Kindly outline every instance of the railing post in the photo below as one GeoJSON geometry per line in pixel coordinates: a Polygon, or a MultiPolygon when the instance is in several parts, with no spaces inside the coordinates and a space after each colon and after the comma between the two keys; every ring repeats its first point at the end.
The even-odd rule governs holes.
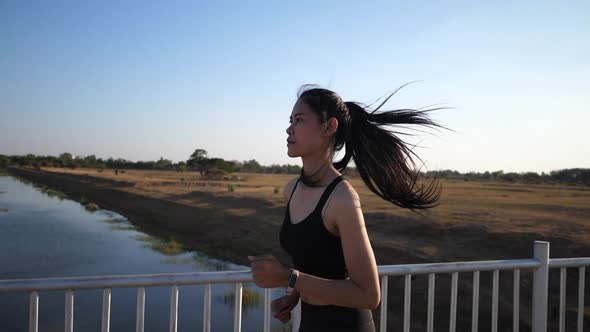
{"type": "Polygon", "coordinates": [[[65,292],[65,332],[73,332],[73,324],[74,298],[74,293],[73,289],[70,289],[65,292]]]}
{"type": "Polygon", "coordinates": [[[172,332],[177,332],[178,320],[178,295],[179,291],[178,286],[172,286],[171,288],[170,299],[170,310],[169,327],[169,331],[172,332]]]}
{"type": "Polygon", "coordinates": [[[211,330],[211,295],[212,289],[211,284],[207,284],[206,286],[205,284],[204,304],[203,315],[203,332],[210,332],[211,330]]]}
{"type": "Polygon", "coordinates": [[[144,332],[144,324],[145,302],[145,288],[140,286],[137,290],[136,305],[136,332],[144,332]]]}
{"type": "Polygon", "coordinates": [[[547,332],[547,310],[548,284],[549,242],[541,241],[535,241],[534,246],[534,258],[539,261],[540,266],[534,269],[533,276],[532,320],[532,332],[547,332]]]}
{"type": "Polygon", "coordinates": [[[102,313],[102,315],[101,332],[109,332],[110,330],[110,320],[111,298],[111,290],[108,288],[104,288],[103,291],[102,313]]]}
{"type": "Polygon", "coordinates": [[[235,283],[235,287],[234,295],[235,293],[234,304],[234,332],[241,332],[242,309],[242,305],[243,287],[242,283],[237,282],[239,283],[235,283]]]}
{"type": "Polygon", "coordinates": [[[34,291],[30,293],[29,318],[29,332],[38,332],[38,317],[39,297],[39,293],[35,291],[34,291]]]}
{"type": "Polygon", "coordinates": [[[381,332],[385,332],[387,328],[387,317],[388,295],[388,277],[389,276],[385,275],[381,277],[381,289],[380,318],[380,330],[381,332]]]}
{"type": "Polygon", "coordinates": [[[265,288],[267,289],[264,289],[264,327],[263,331],[266,332],[270,332],[271,330],[271,300],[272,292],[271,294],[272,289],[269,288],[265,288]]]}

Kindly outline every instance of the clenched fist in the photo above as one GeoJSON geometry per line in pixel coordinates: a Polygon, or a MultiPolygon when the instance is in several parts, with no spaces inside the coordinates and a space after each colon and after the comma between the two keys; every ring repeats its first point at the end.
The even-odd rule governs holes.
{"type": "Polygon", "coordinates": [[[279,320],[285,325],[291,318],[291,312],[298,302],[298,297],[287,295],[276,299],[272,301],[271,306],[273,317],[279,320]]]}
{"type": "Polygon", "coordinates": [[[285,267],[272,255],[262,255],[260,256],[247,256],[251,263],[253,280],[258,287],[265,288],[287,287],[291,273],[289,269],[285,267]]]}

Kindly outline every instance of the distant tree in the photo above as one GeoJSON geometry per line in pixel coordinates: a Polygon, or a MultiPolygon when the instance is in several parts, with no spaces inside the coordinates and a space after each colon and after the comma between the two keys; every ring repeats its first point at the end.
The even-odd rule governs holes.
{"type": "Polygon", "coordinates": [[[517,182],[519,179],[520,178],[518,173],[513,172],[509,172],[509,173],[504,174],[500,177],[503,181],[512,182],[517,182]]]}
{"type": "Polygon", "coordinates": [[[66,152],[59,155],[59,160],[61,164],[61,167],[71,167],[73,162],[73,158],[71,153],[66,152]]]}
{"type": "Polygon", "coordinates": [[[216,172],[220,171],[224,173],[226,173],[225,169],[225,161],[221,158],[207,158],[209,159],[205,159],[200,162],[199,173],[200,171],[201,176],[205,176],[209,178],[211,170],[215,170],[216,172]]]}
{"type": "Polygon", "coordinates": [[[189,158],[186,163],[189,168],[196,170],[200,172],[201,176],[203,176],[206,170],[206,166],[205,164],[208,159],[207,156],[207,151],[203,149],[196,149],[193,153],[189,158]]]}
{"type": "Polygon", "coordinates": [[[495,171],[491,173],[493,178],[496,180],[500,180],[502,177],[504,173],[502,170],[497,170],[499,171],[495,171]]]}
{"type": "Polygon", "coordinates": [[[163,170],[164,169],[168,169],[172,168],[172,161],[165,159],[162,157],[155,163],[154,167],[157,169],[163,170]]]}
{"type": "Polygon", "coordinates": [[[86,167],[96,167],[97,163],[97,159],[95,155],[88,155],[90,156],[86,156],[83,160],[83,166],[86,167]]]}
{"type": "Polygon", "coordinates": [[[183,172],[187,171],[188,167],[187,168],[186,162],[182,161],[181,160],[178,164],[177,162],[176,169],[179,171],[183,172]]]}
{"type": "Polygon", "coordinates": [[[10,162],[10,158],[8,156],[4,155],[0,155],[0,167],[4,168],[8,166],[10,162]]]}
{"type": "Polygon", "coordinates": [[[526,172],[521,175],[521,177],[524,182],[531,183],[540,183],[541,181],[541,177],[535,172],[526,172]]]}
{"type": "MultiPolygon", "coordinates": [[[[297,165],[288,165],[287,169],[287,173],[292,174],[299,174],[301,171],[301,166],[297,165]]],[[[347,167],[344,172],[347,174],[346,172],[348,171],[355,175],[358,175],[358,173],[355,167],[347,167]]]]}
{"type": "Polygon", "coordinates": [[[557,182],[566,183],[579,184],[583,184],[590,185],[590,169],[574,168],[572,169],[564,169],[556,171],[551,171],[550,174],[551,178],[557,182]]]}
{"type": "Polygon", "coordinates": [[[245,172],[251,172],[253,173],[262,172],[263,170],[262,166],[254,159],[251,160],[245,161],[244,160],[242,167],[242,171],[245,172]]]}
{"type": "Polygon", "coordinates": [[[220,168],[226,172],[230,173],[238,170],[238,166],[236,162],[234,161],[228,161],[224,160],[222,164],[221,162],[220,168]]]}
{"type": "Polygon", "coordinates": [[[28,155],[24,156],[23,161],[24,166],[28,166],[30,167],[34,166],[38,166],[37,163],[36,156],[32,154],[26,154],[28,155]]]}

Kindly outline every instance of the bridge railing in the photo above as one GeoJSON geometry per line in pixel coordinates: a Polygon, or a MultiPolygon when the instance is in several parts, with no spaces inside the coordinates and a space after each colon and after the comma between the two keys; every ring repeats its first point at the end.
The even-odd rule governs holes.
{"type": "MultiPolygon", "coordinates": [[[[520,311],[520,270],[533,270],[532,321],[532,332],[547,332],[548,273],[550,268],[560,268],[559,332],[565,332],[566,268],[577,268],[579,272],[577,320],[577,332],[583,332],[585,266],[590,265],[590,257],[578,258],[549,259],[549,242],[536,241],[534,245],[534,258],[528,259],[435,263],[378,266],[381,282],[380,331],[387,331],[388,281],[390,276],[404,276],[403,332],[410,332],[411,287],[413,275],[428,275],[427,332],[433,332],[435,282],[437,274],[451,274],[451,289],[449,331],[454,332],[456,327],[458,279],[459,273],[471,273],[473,280],[472,311],[472,331],[478,331],[479,281],[481,271],[492,271],[492,300],[491,331],[498,332],[498,304],[499,270],[513,270],[513,331],[519,331],[520,311]]],[[[74,303],[75,291],[85,289],[102,289],[102,332],[108,332],[110,328],[111,298],[111,288],[137,288],[136,313],[136,332],[144,332],[145,295],[145,287],[170,286],[170,304],[169,331],[177,332],[179,285],[201,285],[205,286],[203,312],[203,331],[211,331],[211,284],[233,284],[235,292],[234,302],[234,331],[241,332],[242,304],[242,293],[243,283],[252,282],[250,270],[238,271],[203,272],[166,274],[35,279],[0,280],[0,293],[13,292],[29,292],[29,332],[38,332],[39,302],[39,293],[46,291],[65,291],[65,332],[73,332],[74,303]]],[[[263,328],[265,332],[270,332],[271,323],[271,289],[264,289],[264,311],[263,328]]],[[[295,311],[293,319],[293,330],[296,331],[299,324],[299,315],[295,311]]]]}

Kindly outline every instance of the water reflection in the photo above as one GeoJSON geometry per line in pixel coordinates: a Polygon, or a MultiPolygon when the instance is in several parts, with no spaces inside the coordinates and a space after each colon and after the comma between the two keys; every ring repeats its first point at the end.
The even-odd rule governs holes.
{"type": "Polygon", "coordinates": [[[221,260],[213,258],[209,256],[196,252],[191,252],[189,257],[168,257],[161,261],[164,263],[171,264],[179,264],[183,265],[190,264],[195,268],[198,269],[203,266],[210,266],[213,270],[220,271],[232,270],[231,264],[221,260]]]}
{"type": "Polygon", "coordinates": [[[109,228],[112,230],[133,231],[138,230],[138,227],[134,226],[135,225],[130,224],[128,220],[124,218],[110,218],[106,219],[102,219],[98,221],[106,223],[110,225],[109,228]]]}
{"type": "Polygon", "coordinates": [[[170,239],[162,239],[147,235],[138,235],[133,237],[134,239],[139,241],[144,242],[144,246],[147,247],[164,255],[171,256],[179,255],[183,253],[188,252],[181,243],[172,238],[170,239]]]}
{"type": "MultiPolygon", "coordinates": [[[[242,289],[242,305],[243,315],[247,315],[248,311],[255,308],[260,308],[263,306],[264,296],[254,289],[250,288],[250,286],[245,285],[242,289]]],[[[218,296],[223,299],[224,303],[232,308],[236,307],[235,306],[235,290],[231,290],[226,292],[223,296],[218,296]]]]}

